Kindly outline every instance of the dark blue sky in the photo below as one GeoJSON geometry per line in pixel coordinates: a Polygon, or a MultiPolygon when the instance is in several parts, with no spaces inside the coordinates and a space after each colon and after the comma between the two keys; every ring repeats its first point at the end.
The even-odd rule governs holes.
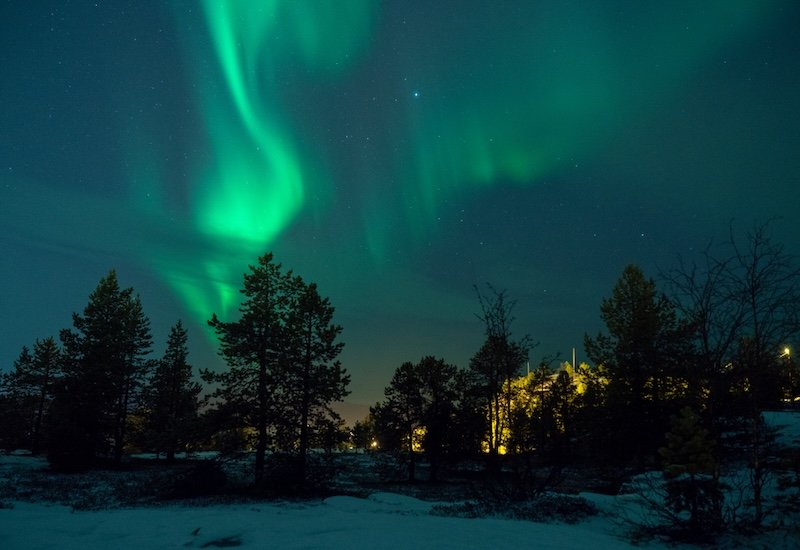
{"type": "Polygon", "coordinates": [[[0,368],[9,368],[21,347],[68,326],[102,276],[115,267],[121,283],[139,291],[159,348],[178,317],[188,325],[194,365],[222,368],[204,321],[215,311],[223,318],[235,315],[237,292],[247,264],[266,251],[320,288],[336,307],[346,347],[342,360],[353,376],[351,402],[372,404],[401,362],[433,354],[464,367],[483,339],[473,285],[490,283],[517,299],[515,333],[540,341],[530,360],[581,348],[583,334],[599,331],[599,304],[627,263],[637,263],[651,276],[726,236],[731,220],[738,231],[774,217],[773,236],[795,254],[800,246],[797,182],[800,171],[800,5],[792,1],[578,2],[386,1],[198,2],[61,2],[5,2],[0,7],[0,272],[4,325],[0,335],[0,368]]]}

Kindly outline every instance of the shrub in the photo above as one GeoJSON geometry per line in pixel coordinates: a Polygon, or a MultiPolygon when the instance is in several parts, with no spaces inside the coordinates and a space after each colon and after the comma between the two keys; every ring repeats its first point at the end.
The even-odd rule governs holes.
{"type": "Polygon", "coordinates": [[[218,495],[224,491],[228,481],[227,477],[220,463],[214,460],[203,460],[187,470],[181,472],[173,482],[168,496],[174,498],[191,498],[218,495]]]}
{"type": "Polygon", "coordinates": [[[599,510],[593,503],[581,497],[551,493],[547,493],[530,500],[522,501],[484,499],[457,504],[447,505],[435,505],[432,509],[432,514],[441,516],[470,518],[499,517],[509,519],[548,523],[553,522],[577,523],[597,514],[599,510]]]}

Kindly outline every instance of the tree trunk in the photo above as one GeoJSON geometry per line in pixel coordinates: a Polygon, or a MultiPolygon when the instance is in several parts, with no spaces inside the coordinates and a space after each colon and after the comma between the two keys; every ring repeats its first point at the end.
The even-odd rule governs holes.
{"type": "Polygon", "coordinates": [[[254,477],[257,486],[263,482],[265,465],[265,457],[267,445],[267,371],[266,359],[261,359],[259,366],[258,396],[257,427],[257,440],[254,477]]]}
{"type": "Polygon", "coordinates": [[[176,432],[178,424],[178,413],[177,406],[180,395],[180,382],[178,379],[178,366],[172,361],[169,380],[170,384],[169,390],[167,436],[165,454],[167,463],[171,464],[175,462],[175,455],[177,444],[177,437],[176,432]]]}
{"type": "Polygon", "coordinates": [[[409,463],[409,481],[412,482],[416,481],[415,476],[415,456],[413,446],[413,440],[414,430],[412,426],[408,432],[408,441],[409,463]]]}
{"type": "Polygon", "coordinates": [[[760,419],[760,415],[755,415],[753,419],[752,448],[752,465],[751,474],[753,494],[754,516],[754,524],[759,527],[763,519],[762,494],[762,488],[764,484],[764,467],[762,459],[762,431],[760,419]]]}
{"type": "Polygon", "coordinates": [[[126,429],[127,412],[129,397],[129,386],[127,383],[120,400],[118,413],[117,416],[117,426],[114,445],[114,461],[117,465],[121,464],[122,457],[123,453],[125,433],[126,429]]]}
{"type": "Polygon", "coordinates": [[[31,451],[33,455],[38,455],[40,451],[41,441],[41,429],[44,410],[44,405],[46,400],[49,377],[49,368],[45,368],[44,377],[40,394],[35,422],[33,439],[31,451]]]}
{"type": "Polygon", "coordinates": [[[301,488],[305,486],[306,478],[308,447],[309,449],[309,425],[311,361],[311,347],[312,327],[308,327],[307,339],[306,343],[307,347],[303,365],[302,378],[301,415],[300,422],[298,475],[301,488]]]}
{"type": "Polygon", "coordinates": [[[307,459],[309,444],[309,428],[308,423],[309,411],[308,394],[307,389],[304,390],[300,430],[298,474],[300,483],[304,486],[306,479],[307,459]]]}

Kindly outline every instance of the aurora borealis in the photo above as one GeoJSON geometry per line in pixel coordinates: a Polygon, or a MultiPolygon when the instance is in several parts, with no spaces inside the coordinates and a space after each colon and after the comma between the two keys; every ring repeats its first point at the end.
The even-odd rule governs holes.
{"type": "Polygon", "coordinates": [[[482,333],[473,285],[489,282],[517,299],[515,330],[541,342],[530,360],[580,347],[583,334],[599,329],[598,307],[626,263],[635,262],[652,276],[727,234],[731,220],[744,231],[756,220],[774,219],[774,237],[795,253],[800,252],[796,191],[800,166],[800,6],[792,1],[561,2],[557,1],[233,0],[71,3],[62,1],[6,2],[0,9],[0,209],[4,326],[0,340],[0,368],[9,368],[22,346],[65,327],[101,277],[116,267],[121,283],[139,291],[159,342],[177,317],[186,321],[196,367],[221,364],[204,324],[211,314],[235,315],[242,272],[266,250],[332,298],[346,345],[342,360],[352,375],[352,402],[373,403],[399,363],[431,354],[461,365],[480,347],[482,333]]]}

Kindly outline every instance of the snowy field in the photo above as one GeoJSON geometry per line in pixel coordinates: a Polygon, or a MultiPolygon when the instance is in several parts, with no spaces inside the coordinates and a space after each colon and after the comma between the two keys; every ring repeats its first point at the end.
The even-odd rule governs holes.
{"type": "MultiPolygon", "coordinates": [[[[4,499],[0,503],[0,549],[85,549],[238,548],[257,549],[450,549],[559,549],[680,548],[655,541],[633,546],[625,537],[629,526],[619,518],[641,518],[644,512],[635,495],[608,496],[586,493],[580,495],[595,504],[601,513],[579,523],[540,523],[492,518],[464,519],[430,514],[434,503],[394,493],[376,492],[365,498],[334,496],[322,500],[296,501],[274,501],[228,504],[196,505],[173,503],[157,506],[138,506],[84,511],[49,503],[4,499]]],[[[718,543],[718,548],[768,548],[772,550],[800,548],[800,532],[797,526],[747,539],[730,535],[718,543]]],[[[40,458],[0,454],[0,478],[13,480],[14,473],[27,469],[43,471],[47,464],[40,458]]],[[[800,443],[800,424],[797,413],[769,415],[769,424],[785,426],[782,435],[783,442],[793,446],[800,443]]]]}
{"type": "Polygon", "coordinates": [[[80,548],[85,549],[134,548],[144,549],[237,547],[259,549],[279,548],[284,549],[369,548],[374,549],[447,549],[488,548],[593,549],[622,548],[630,546],[615,535],[615,526],[606,517],[575,525],[535,523],[511,520],[446,518],[429,515],[431,504],[409,497],[387,493],[376,493],[365,499],[340,496],[331,497],[319,502],[198,507],[175,506],[87,512],[74,512],[66,507],[16,502],[13,509],[0,510],[0,549],[80,548]]]}
{"type": "MultiPolygon", "coordinates": [[[[171,504],[84,511],[67,506],[42,502],[4,501],[8,508],[0,508],[0,549],[115,549],[206,548],[234,547],[258,549],[397,548],[432,549],[508,548],[585,549],[599,550],[630,547],[623,537],[624,530],[615,519],[625,498],[588,494],[582,495],[596,504],[602,513],[578,524],[550,524],[500,519],[464,519],[430,514],[435,503],[393,493],[377,492],[366,498],[335,496],[320,500],[201,505],[171,504]]],[[[0,454],[0,475],[8,479],[26,470],[45,471],[46,463],[42,458],[0,454]]],[[[97,493],[103,493],[105,488],[97,486],[97,493]]]]}

